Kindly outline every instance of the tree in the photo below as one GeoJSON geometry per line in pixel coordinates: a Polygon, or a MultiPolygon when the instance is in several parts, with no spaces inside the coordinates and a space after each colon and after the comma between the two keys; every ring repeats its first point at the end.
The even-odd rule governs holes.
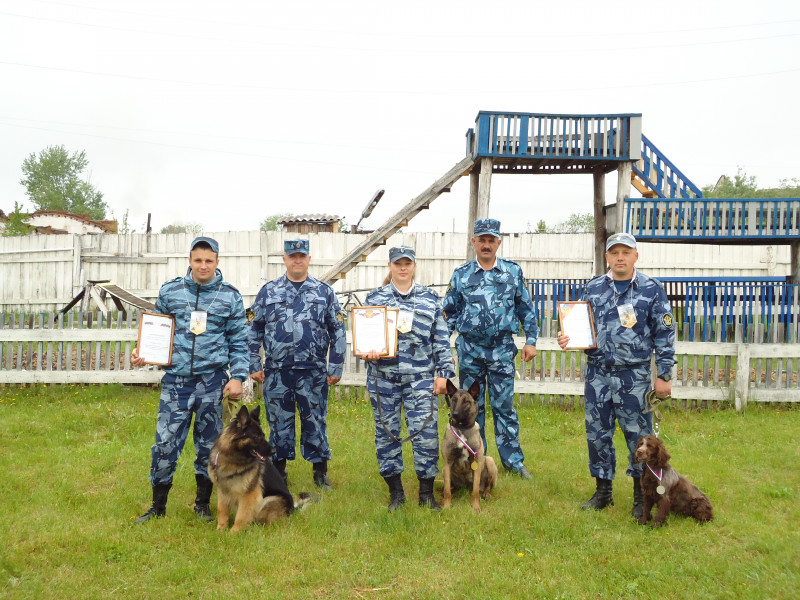
{"type": "Polygon", "coordinates": [[[105,218],[108,207],[103,200],[103,195],[88,180],[84,180],[79,177],[89,165],[84,151],[74,152],[71,156],[64,146],[49,146],[37,156],[33,153],[23,161],[22,170],[24,177],[19,181],[26,189],[29,198],[37,210],[61,210],[76,214],[88,214],[92,219],[101,220],[105,218]]]}
{"type": "Polygon", "coordinates": [[[35,228],[27,224],[28,215],[23,215],[21,211],[22,207],[19,203],[15,202],[14,211],[8,215],[8,220],[3,228],[2,235],[6,237],[26,235],[33,232],[35,228]]]}
{"type": "Polygon", "coordinates": [[[185,224],[177,223],[173,223],[161,228],[160,233],[164,234],[173,233],[188,233],[196,236],[200,234],[204,231],[203,225],[196,223],[189,223],[185,224]]]}
{"type": "Polygon", "coordinates": [[[758,188],[756,177],[747,175],[740,167],[732,178],[724,174],[720,177],[716,184],[704,186],[702,189],[704,198],[773,198],[800,197],[800,182],[797,178],[780,180],[778,188],[758,188]]]}
{"type": "Polygon", "coordinates": [[[543,220],[539,220],[536,228],[535,233],[547,233],[547,226],[545,221],[543,220]]]}
{"type": "Polygon", "coordinates": [[[590,213],[581,214],[573,213],[567,220],[558,224],[552,228],[551,232],[556,233],[575,233],[594,232],[594,215],[590,213]]]}
{"type": "Polygon", "coordinates": [[[268,216],[260,223],[259,230],[262,231],[280,231],[284,228],[276,222],[282,219],[291,216],[291,213],[277,213],[272,215],[268,216]]]}

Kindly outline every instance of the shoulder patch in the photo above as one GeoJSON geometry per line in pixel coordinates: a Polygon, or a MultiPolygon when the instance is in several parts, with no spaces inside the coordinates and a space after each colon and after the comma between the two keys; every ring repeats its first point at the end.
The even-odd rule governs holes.
{"type": "Polygon", "coordinates": [[[336,320],[343,324],[344,318],[341,312],[337,312],[336,315],[336,320]]]}
{"type": "Polygon", "coordinates": [[[673,325],[673,318],[671,314],[667,313],[665,313],[662,318],[662,322],[665,327],[669,329],[672,329],[673,325]]]}
{"type": "Polygon", "coordinates": [[[255,312],[252,308],[248,308],[246,312],[246,318],[248,323],[252,322],[255,316],[255,312]]]}

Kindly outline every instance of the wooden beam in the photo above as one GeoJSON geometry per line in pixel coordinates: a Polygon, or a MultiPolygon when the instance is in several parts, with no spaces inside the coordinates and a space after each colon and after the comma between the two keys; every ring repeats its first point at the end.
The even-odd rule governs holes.
{"type": "Polygon", "coordinates": [[[618,181],[616,203],[616,233],[625,232],[624,223],[626,207],[625,204],[625,198],[630,197],[631,187],[631,182],[632,164],[629,162],[623,162],[617,167],[618,175],[618,181]]]}
{"type": "Polygon", "coordinates": [[[606,233],[605,218],[603,210],[605,205],[605,174],[601,172],[595,172],[593,175],[593,183],[594,193],[593,197],[594,207],[594,225],[595,229],[594,242],[594,275],[596,276],[605,272],[605,247],[606,233]]]}

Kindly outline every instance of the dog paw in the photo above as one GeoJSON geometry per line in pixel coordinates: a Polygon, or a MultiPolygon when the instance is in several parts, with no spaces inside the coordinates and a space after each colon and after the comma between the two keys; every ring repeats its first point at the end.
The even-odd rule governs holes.
{"type": "Polygon", "coordinates": [[[472,506],[473,508],[476,513],[480,513],[481,511],[481,509],[480,504],[473,504],[472,506]]]}

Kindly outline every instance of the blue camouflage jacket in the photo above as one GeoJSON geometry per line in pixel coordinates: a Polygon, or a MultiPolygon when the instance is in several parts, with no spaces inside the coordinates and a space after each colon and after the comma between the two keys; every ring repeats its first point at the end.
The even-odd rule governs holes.
{"type": "Polygon", "coordinates": [[[509,334],[518,335],[521,322],[526,336],[526,344],[535,346],[538,336],[538,329],[536,313],[520,267],[517,263],[497,257],[495,266],[487,272],[473,259],[454,270],[443,304],[444,313],[450,332],[456,331],[475,344],[486,346],[509,334]]]}
{"type": "Polygon", "coordinates": [[[259,292],[252,307],[253,317],[248,330],[248,342],[250,354],[250,374],[266,369],[286,368],[307,369],[326,369],[329,376],[341,377],[343,371],[346,336],[338,301],[331,287],[309,275],[298,290],[285,275],[264,285],[259,292]],[[258,353],[262,344],[265,352],[265,360],[263,368],[258,353]]]}
{"type": "Polygon", "coordinates": [[[591,303],[598,348],[586,351],[589,361],[602,369],[617,369],[648,364],[655,350],[658,377],[669,378],[674,361],[675,332],[672,312],[665,290],[660,282],[636,270],[631,285],[619,295],[609,274],[596,277],[585,284],[583,299],[591,303]],[[629,303],[633,305],[636,317],[636,324],[629,328],[622,325],[617,307],[629,303]]]}
{"type": "Polygon", "coordinates": [[[381,359],[367,364],[370,375],[374,375],[376,368],[382,377],[394,379],[401,378],[438,377],[453,378],[455,374],[449,336],[443,316],[441,302],[437,293],[429,288],[415,283],[408,294],[402,295],[391,282],[370,292],[366,298],[366,305],[375,306],[385,306],[413,311],[413,322],[411,330],[407,332],[398,332],[397,354],[395,358],[381,359]]]}
{"type": "Polygon", "coordinates": [[[246,321],[242,297],[236,288],[223,280],[222,274],[217,268],[215,276],[208,284],[200,285],[193,280],[190,267],[186,275],[166,282],[161,286],[154,310],[158,313],[172,315],[175,319],[175,328],[171,366],[165,369],[167,373],[182,376],[202,375],[229,369],[231,377],[243,381],[248,378],[248,362],[246,328],[246,321]],[[191,311],[202,310],[207,312],[206,332],[196,335],[189,330],[191,311]]]}

